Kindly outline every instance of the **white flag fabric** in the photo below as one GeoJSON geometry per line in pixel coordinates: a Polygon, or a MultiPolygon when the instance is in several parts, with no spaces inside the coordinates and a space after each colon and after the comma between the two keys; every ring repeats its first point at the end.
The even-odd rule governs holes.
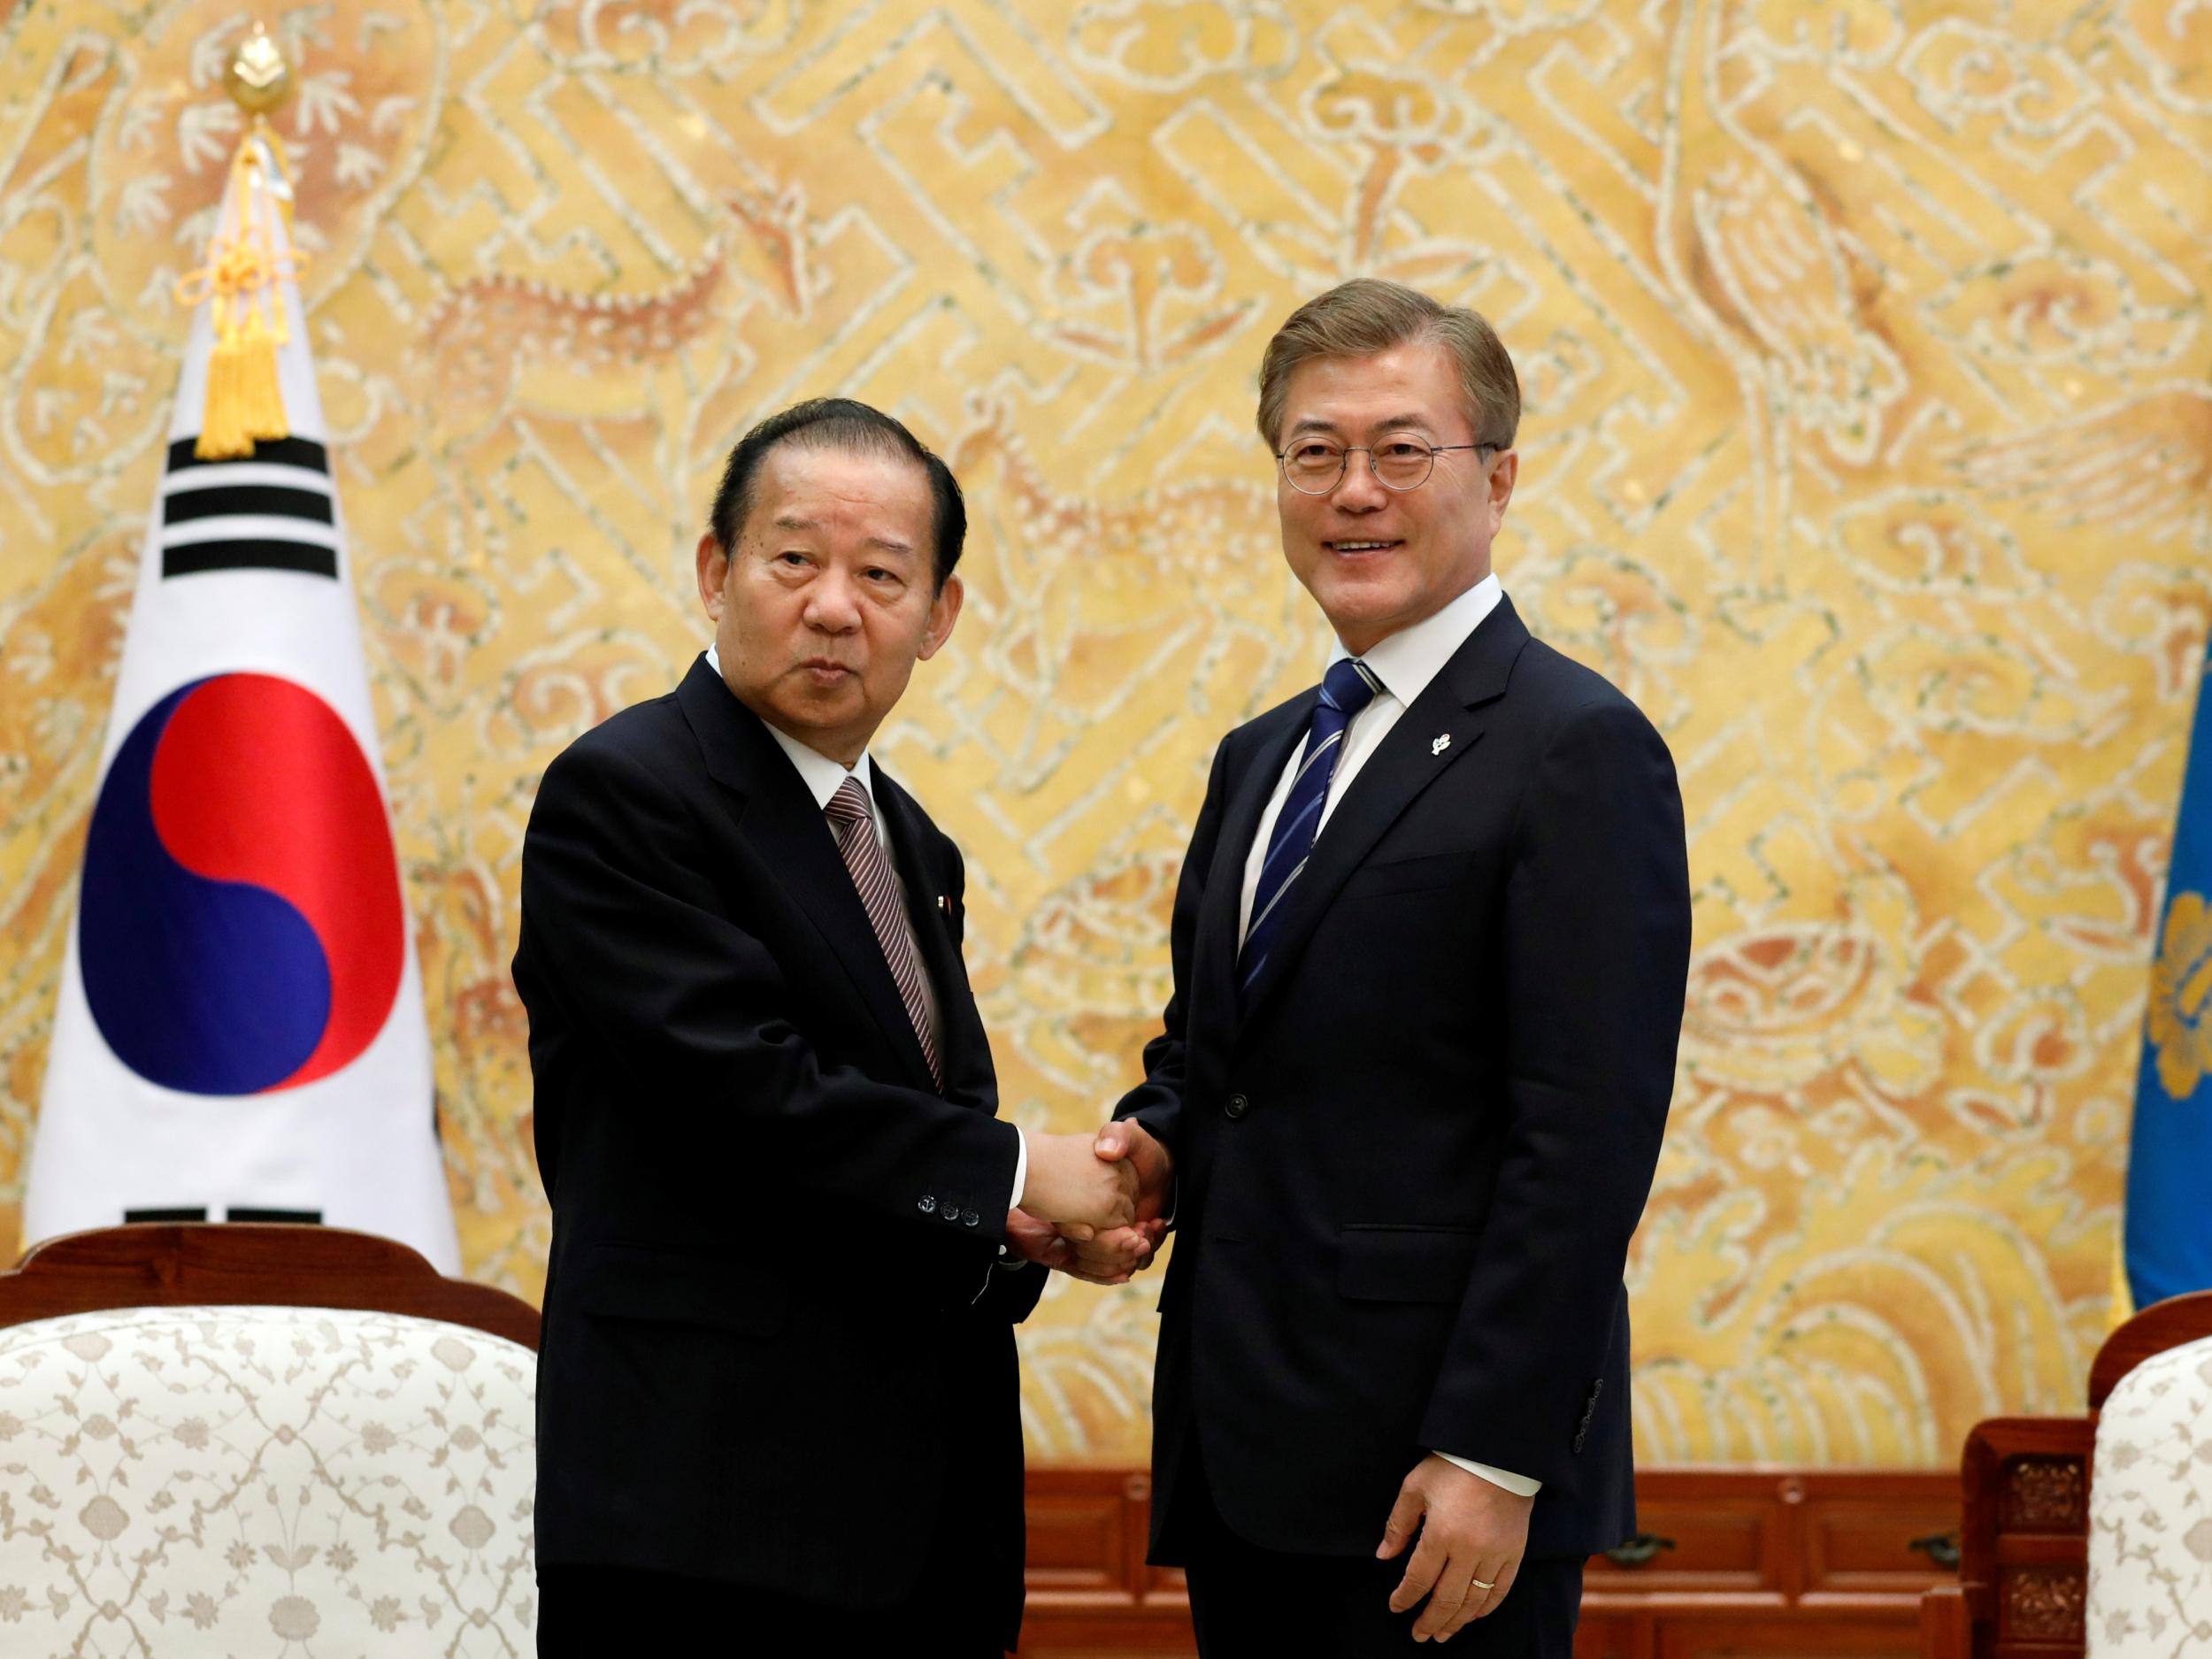
{"type": "Polygon", "coordinates": [[[276,375],[291,436],[258,442],[249,459],[206,461],[195,457],[217,339],[214,295],[197,304],[114,696],[27,1182],[26,1241],[131,1219],[305,1219],[382,1233],[414,1247],[445,1273],[458,1271],[458,1248],[434,1122],[431,1064],[420,980],[389,823],[342,526],[283,216],[271,188],[280,176],[267,150],[232,171],[210,267],[227,227],[250,222],[276,252],[276,375]]]}

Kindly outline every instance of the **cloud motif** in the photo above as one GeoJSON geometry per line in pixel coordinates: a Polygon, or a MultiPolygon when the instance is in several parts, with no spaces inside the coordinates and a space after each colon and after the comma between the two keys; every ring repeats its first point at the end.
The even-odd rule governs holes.
{"type": "Polygon", "coordinates": [[[1271,74],[1287,65],[1296,50],[1296,33],[1281,9],[1271,5],[1231,7],[1218,0],[1109,0],[1080,8],[1070,30],[1071,54],[1081,66],[1140,91],[1181,92],[1213,76],[1238,73],[1271,74]]]}

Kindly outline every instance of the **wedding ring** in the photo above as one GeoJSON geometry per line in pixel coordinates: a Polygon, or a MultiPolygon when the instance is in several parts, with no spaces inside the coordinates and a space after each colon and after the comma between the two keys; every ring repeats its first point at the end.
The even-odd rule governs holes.
{"type": "Polygon", "coordinates": [[[1494,1589],[1494,1581],[1485,1581],[1473,1578],[1471,1581],[1471,1586],[1486,1592],[1494,1589]]]}

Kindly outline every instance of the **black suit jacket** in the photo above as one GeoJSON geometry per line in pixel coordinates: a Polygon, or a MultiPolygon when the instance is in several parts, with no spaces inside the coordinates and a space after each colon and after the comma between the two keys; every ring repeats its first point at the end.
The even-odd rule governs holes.
{"type": "Polygon", "coordinates": [[[1294,886],[1267,971],[1248,995],[1238,991],[1239,904],[1245,864],[1264,806],[1310,722],[1310,690],[1233,732],[1221,743],[1181,876],[1172,921],[1174,995],[1145,1060],[1148,1079],[1119,1105],[1168,1145],[1177,1163],[1177,1236],[1163,1292],[1155,1402],[1156,1554],[1178,1560],[1175,1492],[1195,1440],[1220,1514],[1248,1540],[1283,1552],[1371,1555],[1402,1479],[1427,1450],[1443,1450],[1542,1480],[1530,1529],[1531,1555],[1586,1555],[1633,1532],[1624,1259],[1651,1182],[1670,1096],[1691,936],[1684,824],[1671,756],[1647,720],[1608,682],[1532,639],[1509,603],[1501,603],[1404,714],[1342,795],[1294,886]]]}
{"type": "Polygon", "coordinates": [[[634,1567],[757,1586],[860,1609],[892,1605],[913,1588],[931,1540],[952,1527],[987,1628],[1011,1645],[1022,1595],[1021,1447],[1012,1325],[1035,1302],[1043,1271],[995,1269],[1018,1148],[1011,1126],[995,1121],[995,1075],[961,959],[963,866],[956,848],[879,768],[874,788],[942,1016],[944,1087],[937,1090],[830,827],[789,759],[701,657],[674,693],[625,710],[576,741],[545,772],[525,838],[517,986],[529,1014],[538,1157],[554,1215],[539,1375],[538,1559],[634,1567]]]}

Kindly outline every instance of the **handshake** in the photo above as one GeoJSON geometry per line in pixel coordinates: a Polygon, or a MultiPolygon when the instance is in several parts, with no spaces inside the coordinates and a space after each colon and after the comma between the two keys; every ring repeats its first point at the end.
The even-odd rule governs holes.
{"type": "Polygon", "coordinates": [[[1164,1217],[1171,1191],[1172,1160],[1165,1147],[1133,1120],[1104,1125],[1095,1134],[1051,1134],[1029,1137],[1026,1181],[1020,1207],[1009,1211],[1007,1246],[1025,1260],[1099,1284],[1122,1284],[1149,1263],[1167,1225],[1164,1217]]]}

